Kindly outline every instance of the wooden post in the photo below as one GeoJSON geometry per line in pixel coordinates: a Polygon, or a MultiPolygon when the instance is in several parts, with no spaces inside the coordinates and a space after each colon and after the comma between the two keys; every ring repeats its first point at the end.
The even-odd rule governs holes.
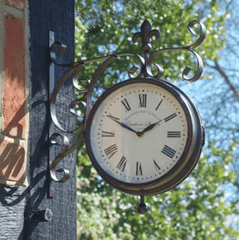
{"type": "MultiPolygon", "coordinates": [[[[55,183],[55,194],[54,198],[48,198],[49,185],[48,164],[49,144],[48,139],[49,117],[49,60],[50,62],[48,49],[49,43],[49,31],[55,32],[55,39],[66,44],[67,48],[66,52],[61,60],[67,63],[74,61],[74,0],[43,0],[39,1],[31,0],[29,3],[30,57],[30,73],[31,83],[30,106],[31,119],[30,122],[30,140],[29,185],[25,213],[24,234],[23,239],[60,239],[65,240],[72,239],[76,239],[76,211],[75,162],[76,156],[74,152],[63,161],[64,167],[70,170],[71,176],[67,183],[55,183]],[[34,213],[38,210],[43,211],[43,215],[40,215],[39,220],[32,221],[32,210],[35,217],[39,215],[34,213]],[[41,218],[41,216],[50,216],[51,221],[46,221],[45,217],[41,218]]],[[[73,87],[69,81],[64,86],[60,93],[59,97],[65,105],[58,107],[60,121],[65,125],[72,128],[75,124],[75,120],[74,116],[65,119],[66,115],[70,115],[67,106],[75,97],[73,87]]],[[[55,81],[59,80],[66,70],[60,67],[55,67],[55,81]]],[[[70,137],[71,145],[74,139],[70,137]]]]}

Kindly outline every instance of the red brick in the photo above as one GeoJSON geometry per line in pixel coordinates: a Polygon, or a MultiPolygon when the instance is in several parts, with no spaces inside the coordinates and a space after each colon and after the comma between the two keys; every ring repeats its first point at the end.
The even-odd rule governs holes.
{"type": "Polygon", "coordinates": [[[25,180],[26,179],[24,162],[25,152],[24,148],[14,143],[9,142],[5,140],[0,139],[0,179],[7,180],[15,181],[19,183],[21,185],[25,180]]]}
{"type": "Polygon", "coordinates": [[[5,0],[5,3],[10,6],[18,9],[23,10],[25,6],[25,0],[5,0]]]}
{"type": "Polygon", "coordinates": [[[5,27],[5,35],[4,58],[4,71],[5,81],[3,101],[3,121],[4,129],[3,134],[9,136],[21,138],[25,138],[25,75],[24,52],[24,41],[23,20],[20,18],[14,18],[14,16],[10,14],[6,14],[4,23],[5,27]]]}

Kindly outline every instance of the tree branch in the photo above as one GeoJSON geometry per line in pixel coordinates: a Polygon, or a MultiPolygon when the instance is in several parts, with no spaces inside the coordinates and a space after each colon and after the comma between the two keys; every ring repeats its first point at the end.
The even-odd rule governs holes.
{"type": "Polygon", "coordinates": [[[215,62],[215,66],[207,65],[210,67],[218,71],[225,81],[229,87],[231,91],[232,91],[234,96],[239,103],[239,95],[237,91],[231,82],[226,74],[222,69],[217,62],[215,62]]]}

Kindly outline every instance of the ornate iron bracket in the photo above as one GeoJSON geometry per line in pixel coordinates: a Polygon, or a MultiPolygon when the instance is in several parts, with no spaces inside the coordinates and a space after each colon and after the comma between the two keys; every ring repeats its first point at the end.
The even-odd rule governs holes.
{"type": "MultiPolygon", "coordinates": [[[[187,81],[193,82],[199,79],[203,70],[203,63],[201,57],[195,52],[192,49],[200,45],[204,40],[206,33],[206,29],[203,24],[195,20],[191,21],[188,25],[188,29],[193,35],[198,37],[195,42],[187,46],[172,48],[166,48],[157,50],[150,55],[149,53],[152,49],[151,42],[151,37],[154,36],[159,39],[160,35],[160,31],[153,29],[153,31],[149,21],[145,20],[141,27],[141,31],[134,34],[132,39],[134,43],[139,38],[143,39],[141,48],[144,53],[144,57],[140,55],[132,53],[119,53],[112,55],[104,56],[97,58],[66,64],[59,64],[56,59],[58,54],[64,54],[66,49],[66,45],[54,40],[54,33],[50,31],[49,38],[49,48],[51,61],[49,70],[50,82],[49,80],[50,102],[50,113],[52,121],[57,128],[62,132],[60,133],[55,133],[49,132],[50,140],[51,145],[61,145],[61,152],[55,157],[53,152],[50,149],[49,164],[50,174],[51,180],[49,192],[49,196],[53,197],[55,193],[54,182],[64,182],[68,180],[70,175],[69,171],[65,169],[58,169],[57,166],[59,162],[72,152],[78,148],[84,140],[84,130],[92,105],[92,99],[95,85],[97,80],[101,74],[113,61],[122,56],[135,56],[139,59],[140,65],[140,72],[137,77],[148,78],[153,78],[160,81],[164,73],[163,68],[157,64],[153,64],[159,72],[155,75],[152,74],[151,68],[154,58],[159,54],[166,52],[177,50],[182,50],[187,51],[193,54],[197,61],[197,69],[196,73],[193,77],[189,78],[188,75],[191,70],[190,66],[185,67],[182,74],[182,78],[187,81]],[[57,118],[56,111],[56,101],[57,95],[60,89],[66,81],[71,75],[74,88],[82,92],[86,92],[86,99],[77,99],[71,102],[69,106],[70,112],[78,117],[83,117],[83,121],[75,129],[67,131],[62,127],[57,118]],[[78,79],[78,75],[85,65],[93,62],[97,62],[102,61],[104,62],[98,67],[90,80],[78,79]],[[58,65],[64,67],[71,67],[59,80],[54,87],[54,65],[58,65]],[[70,148],[68,139],[64,133],[81,133],[76,141],[70,148]],[[76,111],[75,108],[79,104],[84,106],[85,111],[83,116],[76,111]],[[198,25],[200,28],[200,35],[197,36],[193,29],[194,25],[198,25]],[[82,90],[81,83],[87,83],[87,88],[82,90]],[[60,178],[57,177],[57,171],[62,173],[60,178]]],[[[128,74],[130,78],[135,78],[135,74],[139,67],[135,66],[129,70],[128,74]]],[[[138,206],[143,212],[145,208],[143,200],[143,196],[141,196],[141,205],[138,206]]]]}

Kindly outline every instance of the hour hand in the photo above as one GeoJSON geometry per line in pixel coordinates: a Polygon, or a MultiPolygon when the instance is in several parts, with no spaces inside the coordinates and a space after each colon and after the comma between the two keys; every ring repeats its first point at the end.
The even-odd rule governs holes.
{"type": "Polygon", "coordinates": [[[127,125],[119,121],[119,118],[117,118],[113,116],[110,114],[106,116],[109,117],[109,118],[117,123],[124,128],[125,128],[137,134],[137,132],[133,129],[127,125]]]}

